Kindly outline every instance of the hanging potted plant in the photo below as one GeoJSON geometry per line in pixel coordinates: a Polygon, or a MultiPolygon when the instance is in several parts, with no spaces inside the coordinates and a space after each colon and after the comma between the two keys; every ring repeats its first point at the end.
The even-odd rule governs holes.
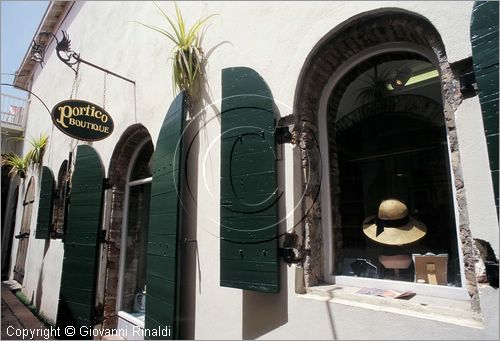
{"type": "Polygon", "coordinates": [[[1,163],[3,167],[4,166],[10,167],[9,176],[13,177],[17,175],[18,176],[23,179],[25,179],[28,168],[30,164],[30,158],[28,154],[24,157],[22,157],[14,153],[10,153],[12,154],[2,155],[2,159],[1,163]]]}
{"type": "Polygon", "coordinates": [[[174,21],[154,2],[155,5],[162,15],[166,20],[171,31],[155,26],[145,24],[138,22],[142,25],[163,35],[173,42],[174,46],[171,52],[170,58],[172,61],[172,81],[174,85],[174,91],[186,91],[187,105],[190,110],[191,104],[191,100],[195,92],[195,86],[197,79],[201,73],[201,67],[204,57],[200,42],[200,31],[204,25],[213,15],[203,18],[198,19],[191,28],[187,27],[180,10],[175,2],[175,8],[176,16],[174,21]]]}

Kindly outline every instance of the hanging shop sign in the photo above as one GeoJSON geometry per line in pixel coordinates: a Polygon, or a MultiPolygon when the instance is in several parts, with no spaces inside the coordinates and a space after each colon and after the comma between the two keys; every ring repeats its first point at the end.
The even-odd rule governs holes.
{"type": "Polygon", "coordinates": [[[80,140],[91,141],[96,141],[101,140],[109,136],[113,132],[114,126],[112,118],[104,109],[97,105],[83,100],[70,99],[60,102],[53,107],[51,114],[52,119],[57,128],[67,135],[80,140]]]}

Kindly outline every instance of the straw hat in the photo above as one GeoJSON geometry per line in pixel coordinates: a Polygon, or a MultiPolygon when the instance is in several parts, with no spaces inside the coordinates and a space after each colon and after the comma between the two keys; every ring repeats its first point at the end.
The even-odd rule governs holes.
{"type": "Polygon", "coordinates": [[[410,216],[406,205],[400,201],[395,199],[390,199],[382,202],[379,207],[377,216],[372,216],[365,219],[363,223],[363,232],[367,237],[376,242],[387,245],[403,245],[412,243],[417,241],[424,237],[427,231],[425,224],[415,218],[410,216]]]}

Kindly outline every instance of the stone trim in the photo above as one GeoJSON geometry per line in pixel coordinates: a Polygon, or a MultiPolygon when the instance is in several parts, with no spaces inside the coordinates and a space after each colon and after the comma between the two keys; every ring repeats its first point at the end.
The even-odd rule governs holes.
{"type": "MultiPolygon", "coordinates": [[[[345,65],[350,58],[382,44],[391,43],[412,43],[432,51],[436,58],[430,62],[435,63],[440,72],[443,95],[443,109],[449,140],[449,144],[459,217],[457,223],[459,227],[459,237],[465,270],[466,284],[474,310],[479,310],[479,302],[474,265],[474,246],[470,231],[455,123],[454,114],[462,100],[459,83],[452,71],[447,59],[445,49],[438,32],[426,19],[402,10],[389,9],[381,12],[369,13],[348,22],[326,39],[309,55],[301,73],[296,92],[294,107],[295,122],[294,133],[302,150],[302,162],[303,172],[308,176],[303,178],[303,188],[305,195],[303,207],[305,234],[302,247],[304,255],[303,264],[306,288],[324,282],[323,236],[321,222],[321,208],[320,197],[312,197],[313,190],[321,181],[321,163],[320,156],[313,153],[309,141],[317,141],[318,113],[322,92],[335,72],[345,65]]],[[[336,161],[336,146],[330,142],[329,147],[330,162],[333,250],[338,250],[341,244],[339,203],[338,168],[336,161]]],[[[352,77],[357,75],[350,73],[336,84],[329,102],[333,104],[340,99],[352,77]]],[[[365,71],[358,68],[357,74],[365,71]]]]}

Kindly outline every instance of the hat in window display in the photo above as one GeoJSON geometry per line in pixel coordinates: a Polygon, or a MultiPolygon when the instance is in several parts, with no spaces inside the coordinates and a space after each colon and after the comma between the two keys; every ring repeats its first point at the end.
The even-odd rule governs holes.
{"type": "Polygon", "coordinates": [[[424,223],[410,215],[407,206],[402,202],[396,199],[383,200],[379,207],[377,215],[366,218],[363,223],[363,233],[370,239],[381,244],[397,246],[409,244],[416,242],[426,235],[427,229],[424,223]]]}

